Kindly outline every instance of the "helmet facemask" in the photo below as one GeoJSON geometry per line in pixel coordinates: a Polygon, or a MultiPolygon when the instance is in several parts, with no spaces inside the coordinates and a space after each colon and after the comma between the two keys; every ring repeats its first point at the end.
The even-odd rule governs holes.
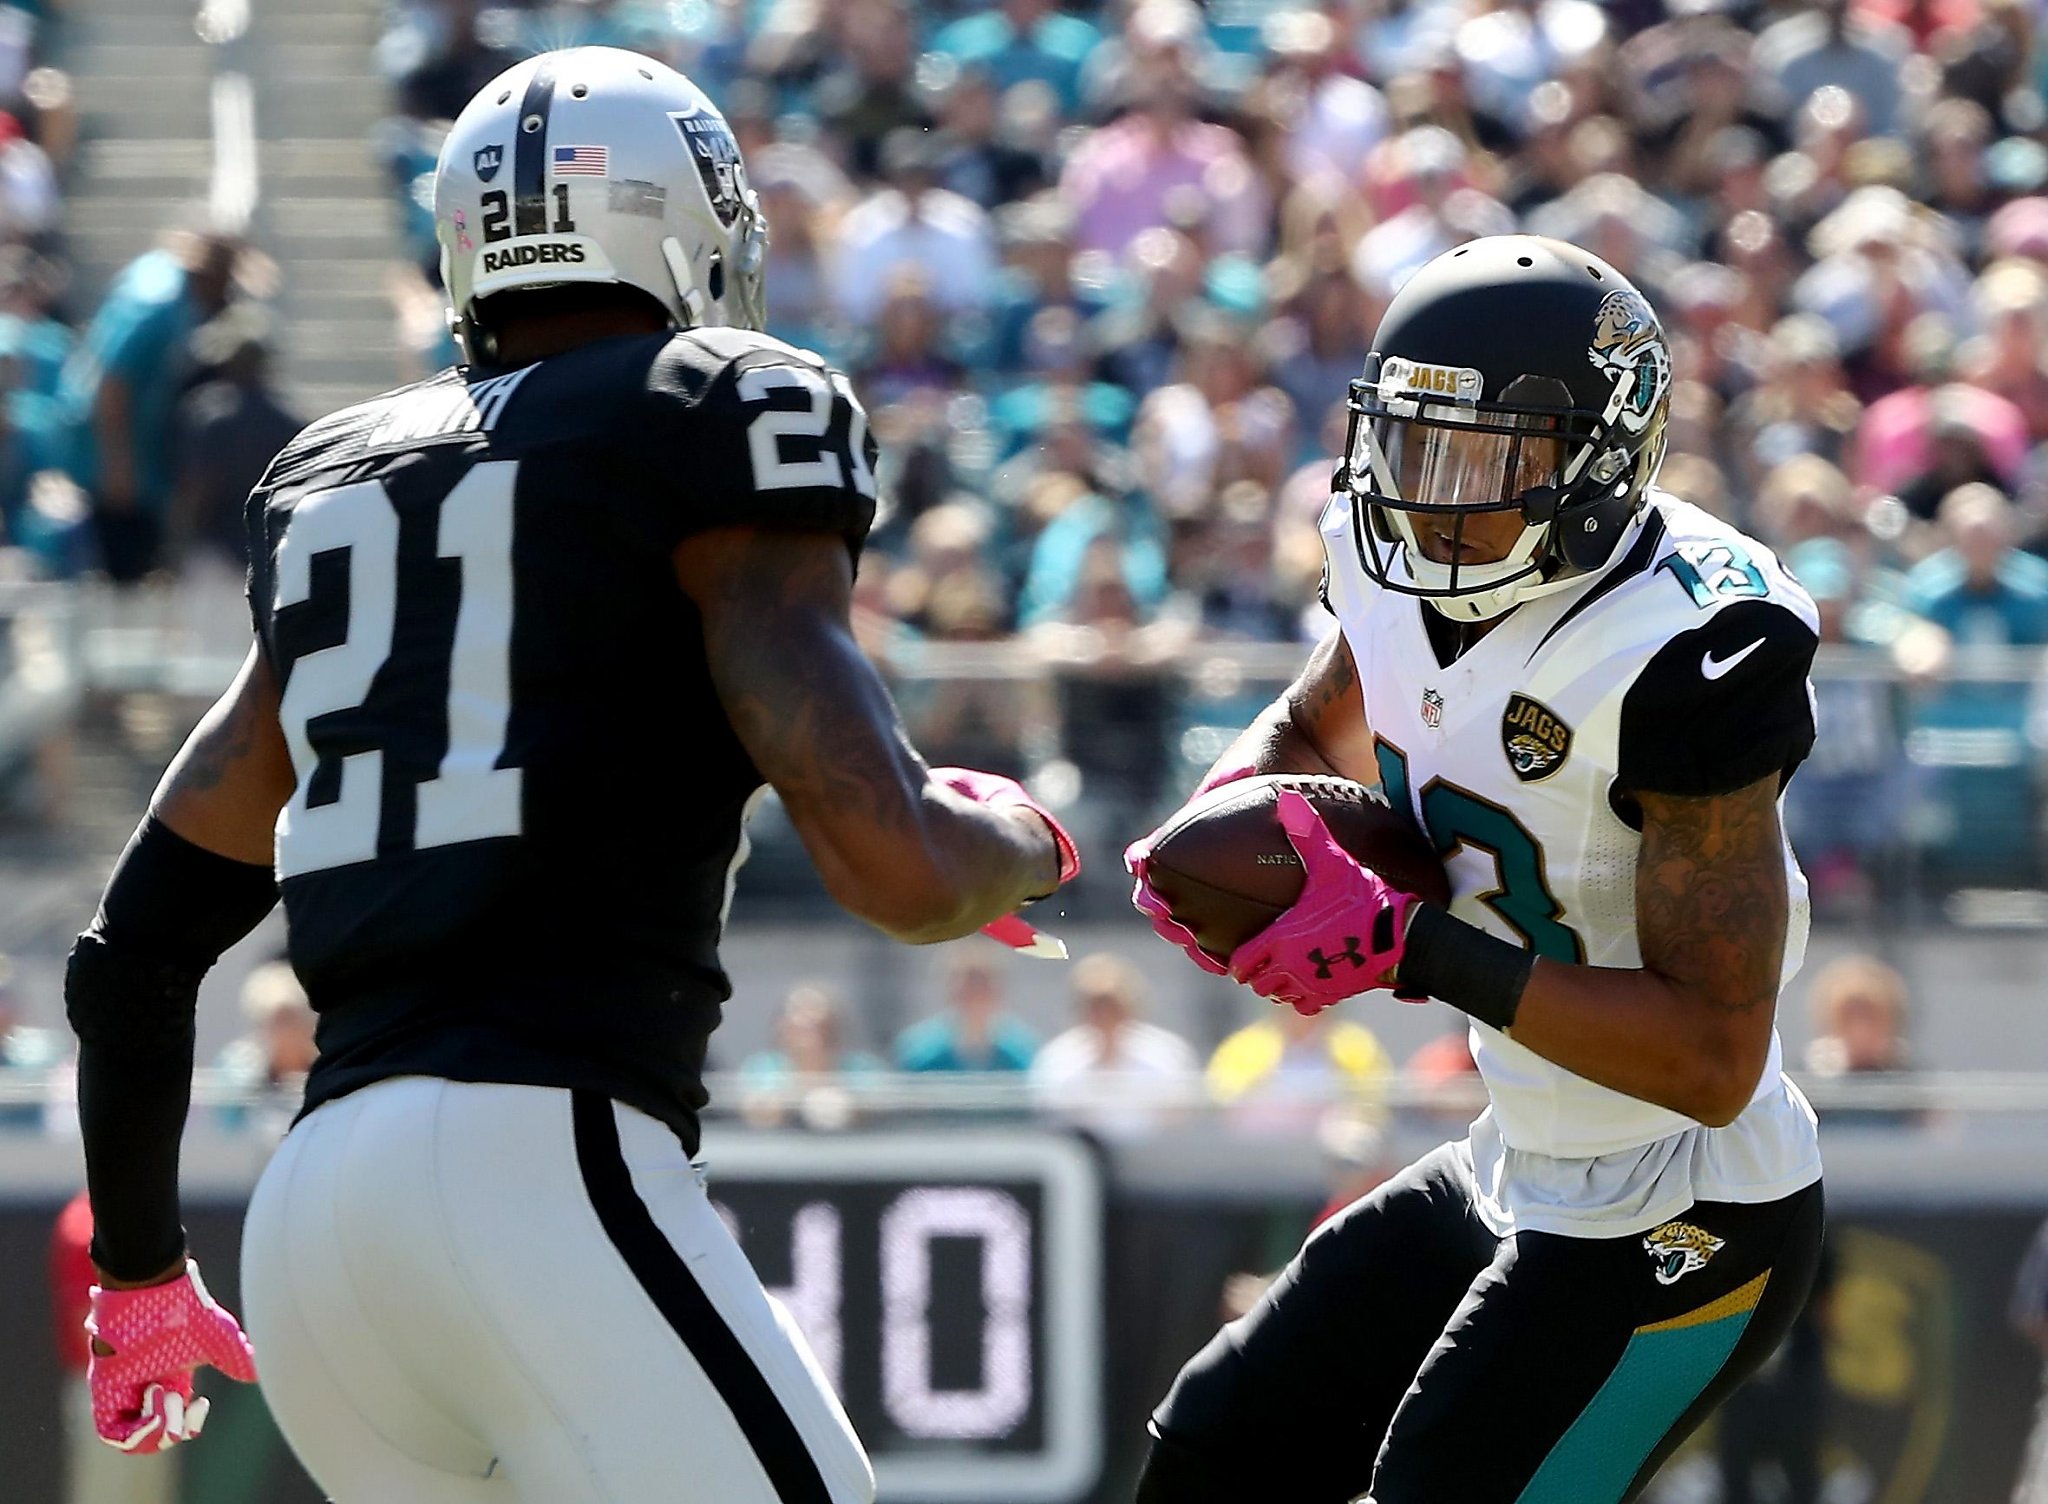
{"type": "Polygon", "coordinates": [[[1384,588],[1424,598],[1455,621],[1483,621],[1569,581],[1555,536],[1568,498],[1583,490],[1612,422],[1604,415],[1573,409],[1563,382],[1537,376],[1520,376],[1493,402],[1479,400],[1480,373],[1373,358],[1365,377],[1350,384],[1348,449],[1339,482],[1351,491],[1354,540],[1364,571],[1384,588]],[[1491,525],[1474,528],[1475,519],[1519,515],[1522,526],[1502,540],[1491,525]],[[1485,533],[1492,547],[1480,547],[1474,531],[1485,533]]]}

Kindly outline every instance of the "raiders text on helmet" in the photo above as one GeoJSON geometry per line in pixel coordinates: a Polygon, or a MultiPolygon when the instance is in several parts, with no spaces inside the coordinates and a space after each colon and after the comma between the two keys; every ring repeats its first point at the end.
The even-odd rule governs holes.
{"type": "Polygon", "coordinates": [[[1354,540],[1365,572],[1383,587],[1425,598],[1454,620],[1484,621],[1531,597],[1559,589],[1606,563],[1637,512],[1662,459],[1671,384],[1670,354],[1648,300],[1615,269],[1580,248],[1542,237],[1517,235],[1480,238],[1431,260],[1398,291],[1378,328],[1363,376],[1351,384],[1349,433],[1336,484],[1351,493],[1354,540]],[[1519,512],[1525,526],[1501,559],[1461,563],[1465,519],[1474,513],[1519,512]],[[1449,563],[1430,558],[1421,543],[1423,529],[1445,536],[1449,563]]]}
{"type": "Polygon", "coordinates": [[[654,298],[680,326],[733,325],[759,330],[766,320],[762,282],[767,230],[732,132],[712,102],[690,80],[658,61],[615,48],[584,47],[543,54],[516,65],[485,87],[466,107],[443,142],[435,178],[435,217],[444,277],[458,332],[470,360],[484,357],[477,302],[516,289],[580,282],[630,286],[654,298]]]}

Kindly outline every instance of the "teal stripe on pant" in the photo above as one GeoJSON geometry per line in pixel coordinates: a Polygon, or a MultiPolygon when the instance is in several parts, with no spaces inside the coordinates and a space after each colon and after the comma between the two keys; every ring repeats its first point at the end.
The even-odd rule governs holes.
{"type": "Polygon", "coordinates": [[[1517,1500],[1517,1504],[1602,1504],[1619,1500],[1651,1452],[1718,1373],[1734,1349],[1755,1310],[1754,1306],[1698,1325],[1638,1329],[1630,1339],[1616,1367],[1585,1410],[1555,1446],[1517,1500]]]}

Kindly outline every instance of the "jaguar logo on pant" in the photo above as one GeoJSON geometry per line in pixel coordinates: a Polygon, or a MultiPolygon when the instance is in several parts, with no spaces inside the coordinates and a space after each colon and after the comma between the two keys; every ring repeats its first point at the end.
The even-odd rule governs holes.
{"type": "Polygon", "coordinates": [[[1705,1267],[1707,1263],[1724,1245],[1725,1241],[1692,1224],[1680,1221],[1670,1221],[1652,1230],[1643,1238],[1643,1246],[1657,1264],[1655,1275],[1657,1282],[1664,1285],[1673,1284],[1685,1275],[1705,1267]]]}

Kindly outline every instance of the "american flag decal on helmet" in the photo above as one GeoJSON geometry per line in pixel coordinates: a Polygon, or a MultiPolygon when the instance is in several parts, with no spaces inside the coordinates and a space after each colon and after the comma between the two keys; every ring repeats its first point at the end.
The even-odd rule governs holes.
{"type": "Polygon", "coordinates": [[[602,177],[608,175],[608,147],[601,145],[579,145],[575,146],[557,146],[552,149],[552,165],[556,176],[583,175],[602,177]]]}

